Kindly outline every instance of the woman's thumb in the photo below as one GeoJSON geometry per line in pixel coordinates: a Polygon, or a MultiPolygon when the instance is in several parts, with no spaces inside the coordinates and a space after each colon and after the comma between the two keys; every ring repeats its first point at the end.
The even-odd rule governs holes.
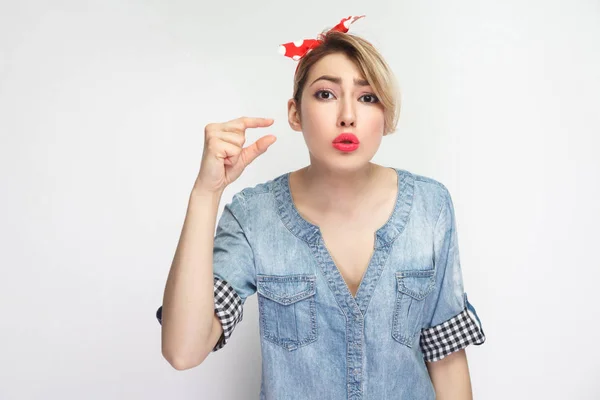
{"type": "Polygon", "coordinates": [[[275,136],[271,135],[266,136],[262,137],[255,142],[244,150],[247,154],[246,161],[247,159],[248,164],[266,151],[277,139],[275,136]]]}

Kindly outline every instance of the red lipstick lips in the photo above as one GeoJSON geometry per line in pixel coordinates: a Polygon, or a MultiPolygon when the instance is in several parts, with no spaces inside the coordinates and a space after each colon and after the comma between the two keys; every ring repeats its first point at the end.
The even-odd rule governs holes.
{"type": "Polygon", "coordinates": [[[332,143],[333,147],[341,151],[350,152],[356,150],[359,146],[359,141],[357,137],[351,133],[342,133],[335,138],[332,143]]]}

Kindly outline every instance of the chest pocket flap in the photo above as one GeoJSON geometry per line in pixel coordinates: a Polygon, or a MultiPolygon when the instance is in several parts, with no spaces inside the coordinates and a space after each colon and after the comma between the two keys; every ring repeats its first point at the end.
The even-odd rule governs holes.
{"type": "Polygon", "coordinates": [[[257,275],[257,290],[259,294],[282,305],[288,305],[305,299],[315,294],[315,285],[316,275],[290,275],[284,276],[262,275],[257,275]]]}
{"type": "Polygon", "coordinates": [[[397,286],[399,291],[412,297],[417,300],[422,300],[434,289],[435,285],[434,271],[432,268],[428,270],[405,270],[396,272],[397,286]]]}

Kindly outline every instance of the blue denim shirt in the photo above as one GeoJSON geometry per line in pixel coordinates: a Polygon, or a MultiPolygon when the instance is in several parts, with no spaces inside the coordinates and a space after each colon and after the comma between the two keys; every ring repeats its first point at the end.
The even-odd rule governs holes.
{"type": "Polygon", "coordinates": [[[221,215],[215,236],[214,265],[215,287],[230,288],[229,312],[217,301],[215,309],[224,326],[224,334],[213,351],[220,349],[230,339],[233,326],[241,320],[241,307],[248,297],[257,292],[262,359],[262,377],[260,400],[281,400],[436,399],[425,361],[434,362],[470,344],[482,344],[485,340],[481,323],[464,290],[460,263],[453,203],[446,187],[438,181],[394,167],[398,175],[398,192],[395,208],[390,218],[376,233],[374,253],[354,298],[325,246],[319,228],[302,218],[295,207],[290,192],[288,173],[236,193],[221,215]]]}

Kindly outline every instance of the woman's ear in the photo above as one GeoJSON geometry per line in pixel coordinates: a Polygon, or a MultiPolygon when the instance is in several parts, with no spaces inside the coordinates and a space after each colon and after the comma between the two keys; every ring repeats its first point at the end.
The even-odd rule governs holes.
{"type": "Polygon", "coordinates": [[[288,108],[288,121],[290,126],[293,130],[298,132],[302,131],[301,123],[300,114],[294,99],[290,99],[287,104],[288,108]]]}

